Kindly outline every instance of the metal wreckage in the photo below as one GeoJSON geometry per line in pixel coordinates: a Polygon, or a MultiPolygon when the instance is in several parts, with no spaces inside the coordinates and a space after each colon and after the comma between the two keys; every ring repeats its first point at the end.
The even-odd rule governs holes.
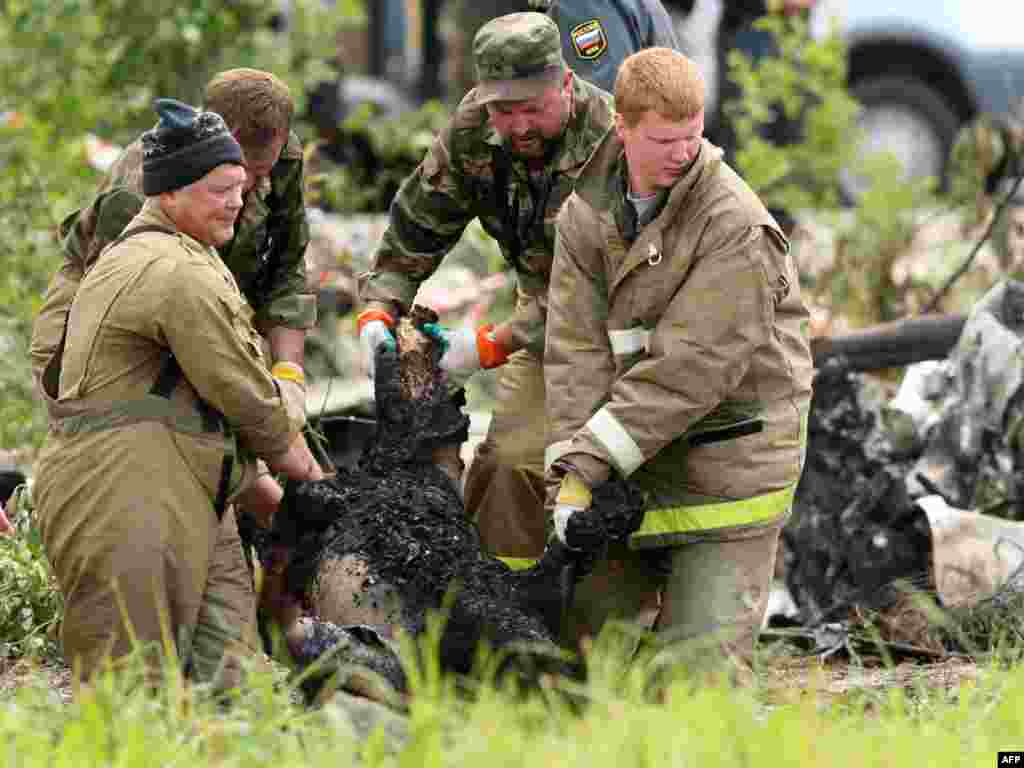
{"type": "Polygon", "coordinates": [[[1018,620],[1024,600],[1024,417],[1024,283],[1004,280],[978,301],[967,317],[949,316],[914,320],[844,340],[826,341],[817,352],[818,371],[810,415],[807,460],[794,505],[793,516],[783,534],[782,570],[791,605],[770,618],[770,624],[800,628],[765,632],[767,636],[801,637],[823,655],[859,646],[900,656],[935,658],[988,650],[1001,640],[1024,641],[1024,627],[1018,620]],[[862,369],[913,362],[893,398],[862,369]]]}
{"type": "MultiPolygon", "coordinates": [[[[1024,454],[1024,283],[1004,280],[981,299],[969,315],[920,318],[843,337],[815,340],[816,377],[805,469],[783,540],[777,591],[762,638],[792,640],[819,654],[870,651],[932,659],[989,649],[1009,631],[1024,635],[1013,619],[1024,607],[1024,454]],[[913,362],[895,398],[867,370],[913,362]]],[[[594,509],[591,551],[577,554],[553,547],[534,568],[516,572],[484,553],[458,493],[459,449],[469,422],[436,371],[438,351],[415,329],[424,317],[403,319],[398,356],[384,360],[377,381],[377,428],[357,465],[341,466],[331,480],[288,485],[274,533],[261,542],[268,564],[263,600],[285,631],[293,658],[307,667],[329,650],[332,661],[309,685],[314,691],[328,674],[345,669],[343,688],[365,692],[381,679],[400,693],[407,685],[397,656],[396,628],[420,636],[434,611],[448,617],[438,641],[441,665],[452,672],[469,673],[482,640],[500,652],[499,668],[530,678],[546,670],[577,676],[583,669],[557,652],[558,625],[575,577],[586,571],[611,539],[626,535],[640,523],[643,502],[625,480],[607,484],[594,509]]]]}

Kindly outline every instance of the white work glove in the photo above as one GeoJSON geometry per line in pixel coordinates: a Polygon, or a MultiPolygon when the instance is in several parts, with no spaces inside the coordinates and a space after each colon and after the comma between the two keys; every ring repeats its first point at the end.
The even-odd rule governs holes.
{"type": "Polygon", "coordinates": [[[574,472],[569,472],[563,477],[556,500],[556,504],[553,513],[553,520],[556,537],[570,549],[579,550],[578,542],[570,542],[567,538],[567,531],[570,519],[576,514],[584,512],[589,508],[592,502],[592,496],[591,491],[585,482],[574,472]]]}
{"type": "Polygon", "coordinates": [[[366,356],[368,374],[370,378],[374,378],[375,359],[378,347],[383,343],[390,352],[396,350],[397,344],[391,329],[395,326],[394,319],[386,313],[378,310],[367,310],[358,315],[357,322],[360,341],[366,356]]]}
{"type": "Polygon", "coordinates": [[[495,337],[493,324],[483,325],[476,329],[452,330],[435,323],[427,323],[422,328],[423,332],[441,343],[444,353],[439,363],[442,370],[446,371],[453,380],[463,382],[480,369],[496,367],[505,363],[508,356],[501,344],[495,337]]]}

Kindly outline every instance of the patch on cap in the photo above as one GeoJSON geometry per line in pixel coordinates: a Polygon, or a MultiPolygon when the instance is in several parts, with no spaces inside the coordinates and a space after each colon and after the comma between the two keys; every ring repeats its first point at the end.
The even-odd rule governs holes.
{"type": "Polygon", "coordinates": [[[578,25],[571,30],[570,36],[575,50],[578,57],[585,60],[596,60],[608,50],[608,39],[600,20],[595,18],[578,25]]]}

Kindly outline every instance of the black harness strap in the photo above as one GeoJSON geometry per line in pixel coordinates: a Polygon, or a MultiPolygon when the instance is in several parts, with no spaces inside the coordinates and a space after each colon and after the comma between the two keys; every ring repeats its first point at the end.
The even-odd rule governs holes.
{"type": "MultiPolygon", "coordinates": [[[[183,377],[183,373],[174,355],[169,352],[149,393],[169,400],[174,389],[183,377]]],[[[234,451],[227,450],[222,461],[220,478],[214,506],[218,521],[222,519],[227,503],[227,499],[234,462],[234,451]]],[[[195,403],[203,421],[204,429],[208,432],[226,432],[226,425],[222,415],[213,407],[200,398],[195,403]]]]}
{"type": "MultiPolygon", "coordinates": [[[[169,400],[175,388],[183,376],[181,368],[174,355],[169,353],[165,359],[149,393],[169,400]]],[[[226,507],[228,492],[234,461],[233,451],[226,451],[222,462],[220,480],[214,506],[218,521],[221,520],[226,507]]],[[[222,415],[206,402],[199,398],[197,408],[203,421],[204,429],[209,432],[221,432],[225,425],[222,415]]],[[[112,246],[132,236],[146,232],[161,232],[174,236],[174,231],[158,225],[143,225],[126,230],[110,244],[112,246]]]]}
{"type": "Polygon", "coordinates": [[[151,394],[159,396],[165,399],[170,399],[173,391],[182,376],[182,372],[178,363],[173,354],[169,353],[163,363],[156,379],[150,390],[151,394]]]}

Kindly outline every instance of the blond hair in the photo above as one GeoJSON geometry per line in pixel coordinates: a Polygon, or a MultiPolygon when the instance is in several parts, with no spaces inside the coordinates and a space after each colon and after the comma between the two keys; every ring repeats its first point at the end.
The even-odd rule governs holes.
{"type": "Polygon", "coordinates": [[[218,113],[222,116],[243,149],[261,147],[288,133],[294,110],[294,104],[289,87],[272,73],[251,68],[235,68],[218,73],[207,85],[204,97],[204,108],[218,113]]]}
{"type": "Polygon", "coordinates": [[[645,112],[653,110],[666,119],[679,122],[691,119],[704,107],[705,80],[694,62],[684,55],[672,49],[661,47],[652,47],[640,51],[626,58],[619,69],[614,86],[615,108],[629,127],[634,127],[641,119],[645,112]]]}

